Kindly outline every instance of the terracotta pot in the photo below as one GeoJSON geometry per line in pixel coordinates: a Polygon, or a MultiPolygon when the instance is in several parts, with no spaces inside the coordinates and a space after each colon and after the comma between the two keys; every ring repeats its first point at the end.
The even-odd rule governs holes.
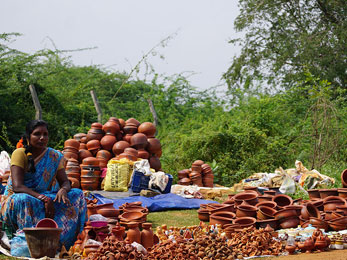
{"type": "Polygon", "coordinates": [[[83,149],[87,150],[87,147],[85,143],[80,143],[79,150],[83,149]]]}
{"type": "Polygon", "coordinates": [[[178,183],[178,184],[183,185],[190,185],[191,183],[191,179],[188,178],[185,178],[181,179],[178,183]]]}
{"type": "Polygon", "coordinates": [[[197,165],[192,165],[191,170],[192,172],[196,172],[200,174],[202,171],[201,166],[197,165]]]}
{"type": "Polygon", "coordinates": [[[113,121],[109,121],[107,122],[103,125],[102,129],[105,133],[106,134],[116,135],[116,133],[120,132],[120,128],[119,124],[113,121]]]}
{"type": "MultiPolygon", "coordinates": [[[[108,150],[112,150],[113,146],[117,141],[116,137],[113,135],[105,135],[100,141],[100,143],[103,149],[108,150]]],[[[88,142],[87,145],[88,147],[88,142]]]]}
{"type": "Polygon", "coordinates": [[[301,215],[303,219],[307,220],[311,217],[320,218],[321,216],[319,210],[311,203],[307,203],[301,210],[301,215]]]}
{"type": "Polygon", "coordinates": [[[76,172],[71,172],[66,174],[68,175],[66,176],[77,179],[78,181],[80,178],[80,173],[76,172]]]}
{"type": "Polygon", "coordinates": [[[218,207],[216,207],[212,209],[208,209],[210,214],[212,214],[220,212],[232,212],[234,208],[234,205],[230,204],[220,204],[220,206],[218,207]]]}
{"type": "Polygon", "coordinates": [[[265,192],[264,190],[264,195],[276,196],[274,195],[276,195],[276,191],[272,190],[266,190],[265,192]]]}
{"type": "Polygon", "coordinates": [[[205,162],[201,160],[197,160],[193,162],[192,165],[199,166],[201,167],[204,163],[205,162]]]}
{"type": "Polygon", "coordinates": [[[92,140],[88,141],[86,145],[87,145],[87,149],[90,151],[92,150],[96,150],[101,148],[100,143],[100,141],[98,140],[92,140]]]}
{"type": "Polygon", "coordinates": [[[258,209],[260,206],[265,206],[275,209],[277,207],[277,203],[276,203],[273,201],[263,201],[265,202],[260,202],[255,205],[258,209]]]}
{"type": "Polygon", "coordinates": [[[82,139],[80,138],[86,137],[86,134],[84,133],[78,133],[73,136],[75,140],[79,141],[82,139]]]}
{"type": "Polygon", "coordinates": [[[149,158],[149,153],[145,150],[138,150],[138,158],[147,159],[149,158]]]}
{"type": "Polygon", "coordinates": [[[81,183],[80,181],[81,185],[83,183],[87,183],[94,182],[98,184],[100,180],[100,177],[98,176],[81,176],[81,183]]]}
{"type": "Polygon", "coordinates": [[[120,141],[116,142],[113,146],[112,150],[114,154],[118,155],[124,152],[125,149],[130,147],[130,143],[129,143],[125,141],[120,141]]]}
{"type": "Polygon", "coordinates": [[[140,212],[132,211],[128,211],[130,212],[124,212],[124,213],[120,215],[120,219],[121,218],[125,219],[129,221],[138,220],[144,217],[144,213],[140,212]]]}
{"type": "Polygon", "coordinates": [[[120,226],[118,221],[116,227],[112,229],[112,233],[115,238],[119,241],[123,241],[125,233],[125,228],[124,226],[120,226]]]}
{"type": "Polygon", "coordinates": [[[259,202],[263,202],[272,201],[273,196],[265,195],[263,196],[258,196],[258,200],[259,202]]]}
{"type": "Polygon", "coordinates": [[[108,150],[101,150],[97,152],[96,157],[97,158],[102,158],[108,161],[109,160],[111,159],[112,155],[108,150]]]}
{"type": "Polygon", "coordinates": [[[125,125],[129,124],[133,124],[137,127],[141,126],[140,125],[140,122],[134,118],[129,118],[129,119],[125,121],[125,125]]]}
{"type": "Polygon", "coordinates": [[[275,195],[272,200],[277,203],[278,207],[282,207],[286,206],[291,205],[293,204],[293,200],[288,195],[282,194],[277,194],[279,195],[275,195]]]}
{"type": "Polygon", "coordinates": [[[329,196],[337,196],[338,194],[337,189],[321,189],[319,190],[321,199],[323,199],[329,196]]]}
{"type": "MultiPolygon", "coordinates": [[[[97,130],[90,129],[92,130],[89,130],[87,135],[86,138],[86,143],[87,143],[92,140],[99,140],[99,142],[104,135],[104,132],[100,129],[95,129],[97,130]]],[[[81,143],[82,141],[83,137],[82,139],[81,137],[81,143]]]]}
{"type": "Polygon", "coordinates": [[[312,226],[320,229],[324,229],[326,231],[328,230],[329,226],[327,222],[319,218],[311,217],[310,218],[308,222],[312,225],[312,226]]]}
{"type": "Polygon", "coordinates": [[[161,169],[161,165],[160,160],[157,156],[153,156],[149,158],[150,167],[156,171],[162,170],[161,169]]]}
{"type": "Polygon", "coordinates": [[[155,138],[149,138],[147,139],[148,143],[148,144],[146,148],[147,150],[150,154],[154,154],[160,150],[161,150],[161,145],[159,140],[155,138]]]}
{"type": "Polygon", "coordinates": [[[296,216],[293,216],[279,220],[279,224],[282,229],[293,228],[297,227],[300,223],[300,221],[298,217],[296,216]]]}
{"type": "Polygon", "coordinates": [[[101,209],[97,209],[97,214],[100,214],[105,217],[110,218],[114,218],[118,217],[119,213],[119,210],[118,209],[110,208],[99,208],[101,209]]]}
{"type": "Polygon", "coordinates": [[[92,157],[92,153],[89,151],[84,149],[80,149],[78,154],[79,162],[82,162],[85,158],[90,157],[92,157]]]}
{"type": "Polygon", "coordinates": [[[185,169],[178,172],[178,177],[179,179],[188,178],[189,176],[190,171],[187,169],[185,169]]]}
{"type": "Polygon", "coordinates": [[[232,221],[235,217],[235,213],[230,212],[226,211],[224,211],[220,212],[214,213],[210,215],[210,225],[220,224],[222,225],[232,223],[232,221]]]}
{"type": "Polygon", "coordinates": [[[129,240],[129,243],[137,242],[137,243],[141,244],[141,233],[138,227],[138,223],[134,222],[131,222],[127,225],[129,229],[127,232],[127,240],[129,240]]]}
{"type": "Polygon", "coordinates": [[[209,164],[204,163],[204,164],[201,165],[201,168],[203,172],[204,173],[212,171],[212,170],[209,164]]]}
{"type": "Polygon", "coordinates": [[[123,132],[127,135],[132,135],[136,133],[138,129],[137,129],[136,125],[132,124],[126,124],[123,128],[123,132]]]}
{"type": "Polygon", "coordinates": [[[320,196],[320,191],[317,189],[312,189],[308,190],[308,193],[311,200],[314,198],[318,198],[319,200],[320,196]]]}
{"type": "Polygon", "coordinates": [[[131,161],[137,161],[138,158],[135,156],[129,154],[123,153],[119,155],[116,157],[117,160],[122,159],[127,159],[131,161]]]}
{"type": "Polygon", "coordinates": [[[92,157],[88,157],[84,159],[83,160],[83,166],[80,167],[87,166],[99,166],[99,162],[96,158],[92,157]]]}
{"type": "Polygon", "coordinates": [[[147,136],[145,134],[141,133],[137,133],[133,135],[130,140],[130,145],[136,149],[142,149],[146,148],[147,144],[147,136]]]}
{"type": "Polygon", "coordinates": [[[130,148],[125,148],[124,153],[132,155],[136,157],[138,156],[138,151],[136,149],[129,147],[130,148]]]}
{"type": "Polygon", "coordinates": [[[341,174],[341,178],[342,186],[345,188],[347,188],[347,169],[343,170],[341,174]]]}
{"type": "Polygon", "coordinates": [[[65,150],[64,149],[63,154],[65,159],[70,160],[68,159],[73,159],[78,160],[78,153],[73,152],[69,152],[65,150]]]}
{"type": "Polygon", "coordinates": [[[296,210],[297,216],[300,216],[301,215],[301,211],[304,206],[300,205],[288,205],[290,206],[285,206],[284,209],[292,209],[296,210]]]}
{"type": "Polygon", "coordinates": [[[347,206],[345,205],[339,205],[341,206],[337,206],[336,209],[336,210],[343,211],[345,216],[347,216],[347,206]]]}
{"type": "Polygon", "coordinates": [[[150,122],[145,122],[141,124],[138,128],[138,132],[141,133],[145,134],[148,138],[152,138],[154,137],[156,132],[156,128],[154,124],[150,122]]]}
{"type": "Polygon", "coordinates": [[[200,209],[196,212],[198,212],[198,217],[200,221],[209,222],[209,218],[210,214],[208,210],[200,209]]]}
{"type": "Polygon", "coordinates": [[[345,199],[346,201],[347,199],[347,188],[339,188],[338,191],[338,196],[345,199]]]}
{"type": "Polygon", "coordinates": [[[152,223],[143,223],[142,226],[143,229],[141,233],[141,244],[147,249],[152,247],[154,243],[154,235],[152,229],[152,223]]]}
{"type": "Polygon", "coordinates": [[[82,190],[97,190],[99,186],[99,183],[94,181],[81,181],[80,183],[82,190]]]}
{"type": "Polygon", "coordinates": [[[78,150],[80,145],[80,142],[74,139],[69,139],[65,141],[64,144],[64,148],[72,148],[78,150]]]}
{"type": "Polygon", "coordinates": [[[296,217],[297,215],[296,210],[292,209],[284,209],[277,211],[274,215],[274,216],[276,220],[280,220],[292,217],[296,217]]]}
{"type": "Polygon", "coordinates": [[[325,212],[329,211],[333,211],[335,210],[337,206],[341,206],[346,205],[346,202],[344,202],[341,200],[331,200],[327,201],[323,203],[324,209],[325,212]]]}
{"type": "Polygon", "coordinates": [[[335,231],[338,231],[346,229],[346,224],[337,223],[333,222],[329,221],[331,222],[328,222],[330,228],[335,231]]]}
{"type": "Polygon", "coordinates": [[[235,224],[239,224],[241,227],[242,228],[253,226],[255,227],[256,223],[256,219],[252,217],[240,217],[242,218],[237,218],[233,220],[234,225],[235,224]]]}
{"type": "Polygon", "coordinates": [[[323,211],[324,207],[323,206],[323,200],[319,199],[321,200],[318,200],[311,202],[315,207],[318,207],[316,208],[320,211],[323,211]]]}
{"type": "Polygon", "coordinates": [[[255,217],[257,212],[257,208],[253,206],[249,205],[240,205],[236,207],[236,216],[239,217],[255,217]]]}
{"type": "Polygon", "coordinates": [[[95,122],[91,124],[91,128],[100,129],[102,129],[102,124],[97,122],[95,122]]]}
{"type": "Polygon", "coordinates": [[[257,196],[258,198],[257,194],[253,193],[249,193],[243,192],[241,193],[239,193],[234,196],[235,204],[237,205],[241,205],[241,204],[244,200],[247,204],[252,205],[256,205],[258,203],[257,196]]]}
{"type": "Polygon", "coordinates": [[[260,220],[273,219],[274,217],[274,215],[277,211],[273,208],[272,208],[265,206],[261,206],[258,208],[257,215],[257,219],[260,220]]]}
{"type": "Polygon", "coordinates": [[[87,256],[91,253],[97,252],[98,248],[99,250],[100,245],[91,244],[89,245],[85,245],[84,248],[84,252],[86,255],[87,256]]]}
{"type": "Polygon", "coordinates": [[[268,225],[275,230],[277,229],[278,225],[277,220],[273,219],[267,219],[265,220],[257,220],[256,226],[258,227],[256,228],[266,228],[267,224],[268,225]]]}

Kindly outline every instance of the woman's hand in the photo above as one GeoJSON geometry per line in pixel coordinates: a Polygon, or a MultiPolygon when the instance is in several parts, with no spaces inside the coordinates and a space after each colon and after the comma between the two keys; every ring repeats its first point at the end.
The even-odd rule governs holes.
{"type": "Polygon", "coordinates": [[[57,192],[55,199],[54,198],[54,202],[57,201],[60,202],[58,203],[62,202],[67,205],[70,206],[70,202],[68,198],[66,189],[62,188],[57,192]]]}
{"type": "Polygon", "coordinates": [[[53,200],[47,197],[45,198],[47,198],[44,203],[45,207],[45,214],[46,218],[52,218],[53,220],[55,213],[55,212],[53,200]]]}

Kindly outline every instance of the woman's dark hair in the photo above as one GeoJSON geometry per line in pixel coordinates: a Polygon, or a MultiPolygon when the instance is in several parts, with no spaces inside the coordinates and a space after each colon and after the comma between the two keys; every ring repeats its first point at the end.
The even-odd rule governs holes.
{"type": "Polygon", "coordinates": [[[27,155],[28,159],[28,171],[32,173],[36,172],[34,160],[32,154],[32,148],[30,144],[30,136],[33,131],[38,127],[41,126],[45,126],[48,130],[48,125],[45,121],[41,120],[33,120],[29,122],[28,122],[26,126],[26,130],[23,140],[24,138],[24,142],[25,154],[27,155]]]}

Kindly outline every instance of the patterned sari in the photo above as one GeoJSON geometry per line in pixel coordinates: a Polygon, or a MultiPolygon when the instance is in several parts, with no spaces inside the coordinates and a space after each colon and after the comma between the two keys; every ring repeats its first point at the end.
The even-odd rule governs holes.
{"type": "MultiPolygon", "coordinates": [[[[44,202],[26,193],[13,193],[11,176],[4,194],[2,198],[1,207],[1,213],[0,217],[5,223],[13,228],[13,230],[22,229],[25,227],[32,227],[36,225],[39,220],[45,218],[45,211],[44,202]]],[[[80,189],[73,189],[67,194],[72,206],[68,206],[61,202],[54,202],[55,214],[54,219],[59,227],[63,229],[60,238],[60,243],[68,249],[75,241],[77,236],[83,229],[86,218],[86,202],[83,193],[80,189]]],[[[49,147],[40,160],[35,165],[36,173],[25,173],[24,180],[24,185],[33,190],[54,200],[57,192],[59,189],[59,184],[56,180],[56,173],[59,165],[62,161],[63,155],[59,152],[49,147]]]]}

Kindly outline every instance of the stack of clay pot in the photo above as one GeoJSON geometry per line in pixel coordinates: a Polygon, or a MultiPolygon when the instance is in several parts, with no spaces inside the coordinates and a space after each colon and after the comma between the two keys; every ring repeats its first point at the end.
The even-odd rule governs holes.
{"type": "Polygon", "coordinates": [[[208,164],[206,164],[201,160],[197,160],[192,163],[191,169],[185,169],[178,172],[178,176],[179,180],[178,184],[183,185],[192,185],[190,184],[196,185],[200,187],[213,187],[213,181],[214,177],[213,172],[211,168],[208,164]]]}
{"type": "MultiPolygon", "coordinates": [[[[132,117],[126,121],[111,116],[108,121],[103,125],[99,123],[92,123],[90,129],[87,134],[83,133],[74,134],[74,139],[65,140],[63,153],[66,160],[72,159],[77,160],[82,163],[85,158],[94,157],[98,160],[99,164],[97,165],[101,170],[107,168],[107,164],[110,159],[120,159],[125,158],[132,161],[136,161],[139,159],[148,159],[151,167],[152,168],[157,171],[161,170],[160,157],[162,153],[160,141],[154,137],[156,132],[156,128],[152,123],[148,122],[141,123],[132,117]]],[[[86,164],[80,167],[85,167],[84,170],[88,170],[86,164]]],[[[79,180],[75,173],[75,177],[70,176],[79,180]]],[[[86,187],[86,183],[82,186],[86,187]]],[[[93,176],[97,177],[101,176],[93,176]]]]}
{"type": "Polygon", "coordinates": [[[77,159],[71,158],[69,160],[68,158],[65,168],[65,170],[69,180],[70,180],[71,186],[73,188],[80,188],[80,180],[81,182],[80,175],[80,165],[77,159]]]}
{"type": "Polygon", "coordinates": [[[92,157],[88,157],[84,158],[81,165],[80,164],[81,170],[81,182],[80,182],[82,190],[98,190],[100,186],[100,181],[101,171],[98,158],[92,157]]]}
{"type": "Polygon", "coordinates": [[[336,195],[325,196],[328,192],[324,190],[321,194],[322,197],[316,198],[312,197],[314,193],[310,191],[311,200],[305,201],[301,199],[293,200],[287,195],[283,194],[275,194],[273,190],[265,191],[263,196],[257,192],[256,187],[249,187],[243,192],[234,195],[230,195],[228,200],[221,204],[202,204],[198,212],[198,216],[201,221],[208,221],[212,224],[219,224],[223,225],[230,224],[235,224],[242,227],[255,226],[264,228],[268,225],[274,229],[282,228],[280,229],[295,228],[300,224],[303,228],[310,224],[315,227],[326,230],[342,230],[347,228],[347,203],[343,193],[337,193],[336,189],[336,195]],[[343,196],[336,196],[340,194],[343,196]]]}
{"type": "Polygon", "coordinates": [[[140,202],[134,202],[132,203],[126,203],[122,205],[119,207],[120,213],[122,215],[119,216],[120,224],[128,227],[129,223],[136,223],[139,225],[147,221],[148,209],[145,207],[141,207],[142,203],[140,202]]]}

